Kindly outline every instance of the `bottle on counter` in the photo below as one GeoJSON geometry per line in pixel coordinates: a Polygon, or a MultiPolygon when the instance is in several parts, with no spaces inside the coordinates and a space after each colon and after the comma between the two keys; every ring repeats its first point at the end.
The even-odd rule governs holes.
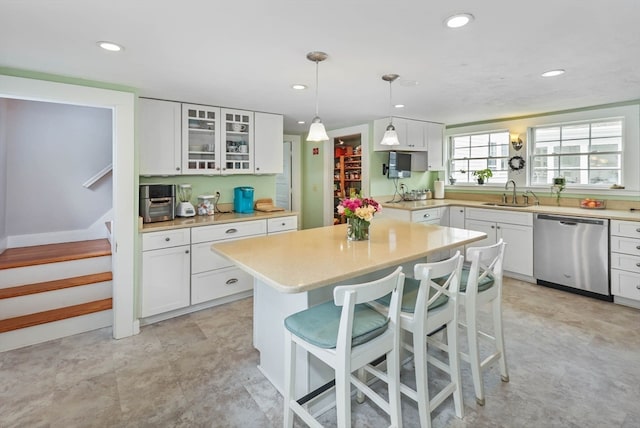
{"type": "Polygon", "coordinates": [[[426,198],[427,200],[432,199],[432,193],[430,189],[427,189],[426,192],[426,198]]]}

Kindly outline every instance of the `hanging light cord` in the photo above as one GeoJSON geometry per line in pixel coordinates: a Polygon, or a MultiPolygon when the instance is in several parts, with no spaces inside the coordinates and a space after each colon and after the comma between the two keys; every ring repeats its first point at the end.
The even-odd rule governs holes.
{"type": "Polygon", "coordinates": [[[315,92],[316,104],[315,117],[318,117],[318,103],[319,105],[318,98],[318,60],[315,61],[316,65],[316,79],[315,92]]]}
{"type": "Polygon", "coordinates": [[[393,80],[391,80],[389,81],[390,89],[389,88],[390,96],[389,112],[390,118],[390,123],[392,126],[392,104],[393,106],[392,99],[392,86],[393,80]]]}

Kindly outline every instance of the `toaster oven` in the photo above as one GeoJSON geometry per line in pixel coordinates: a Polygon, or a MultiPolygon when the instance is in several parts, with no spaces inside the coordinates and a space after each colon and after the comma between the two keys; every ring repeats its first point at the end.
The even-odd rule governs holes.
{"type": "Polygon", "coordinates": [[[172,220],[175,218],[175,185],[171,184],[147,184],[140,185],[139,194],[139,214],[143,219],[143,223],[147,223],[172,220]]]}

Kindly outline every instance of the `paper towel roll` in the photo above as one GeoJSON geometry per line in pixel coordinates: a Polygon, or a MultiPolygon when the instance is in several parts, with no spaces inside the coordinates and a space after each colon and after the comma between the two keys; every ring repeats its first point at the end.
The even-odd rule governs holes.
{"type": "Polygon", "coordinates": [[[434,198],[437,199],[444,199],[445,192],[444,191],[444,181],[441,181],[437,180],[439,181],[434,181],[434,198]]]}

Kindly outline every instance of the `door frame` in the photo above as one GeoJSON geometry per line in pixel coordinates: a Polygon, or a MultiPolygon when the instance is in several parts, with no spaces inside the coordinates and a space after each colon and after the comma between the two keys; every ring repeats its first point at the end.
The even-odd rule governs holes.
{"type": "Polygon", "coordinates": [[[139,324],[136,318],[135,305],[135,292],[136,288],[135,273],[135,243],[137,232],[137,213],[135,189],[138,183],[135,159],[135,94],[133,93],[42,80],[0,75],[0,97],[45,102],[49,102],[112,109],[113,141],[113,202],[112,246],[113,298],[113,337],[118,339],[139,333],[139,324]]]}
{"type": "Polygon", "coordinates": [[[334,211],[333,200],[334,196],[333,189],[334,153],[333,140],[342,136],[348,136],[356,134],[361,134],[361,145],[362,151],[361,155],[362,167],[361,183],[362,187],[362,192],[368,196],[370,192],[369,179],[369,159],[370,137],[370,128],[369,124],[364,124],[345,128],[328,131],[329,140],[326,144],[323,176],[324,182],[323,201],[323,224],[326,226],[333,225],[333,209],[334,211]]]}
{"type": "Polygon", "coordinates": [[[298,213],[301,220],[302,200],[302,174],[301,167],[302,163],[301,144],[301,136],[285,134],[283,140],[291,143],[291,210],[298,213]]]}

